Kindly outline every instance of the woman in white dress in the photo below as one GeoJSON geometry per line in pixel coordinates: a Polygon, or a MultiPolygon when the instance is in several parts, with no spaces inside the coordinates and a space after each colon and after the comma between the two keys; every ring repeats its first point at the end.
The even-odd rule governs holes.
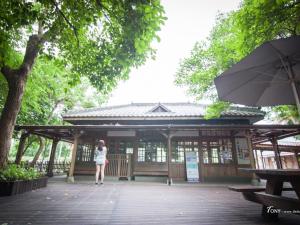
{"type": "Polygon", "coordinates": [[[99,143],[95,150],[95,154],[96,168],[96,177],[95,175],[96,180],[95,184],[98,185],[99,175],[100,171],[101,173],[101,179],[100,184],[102,185],[104,180],[104,176],[105,164],[106,160],[107,148],[106,148],[104,140],[99,140],[99,143]]]}

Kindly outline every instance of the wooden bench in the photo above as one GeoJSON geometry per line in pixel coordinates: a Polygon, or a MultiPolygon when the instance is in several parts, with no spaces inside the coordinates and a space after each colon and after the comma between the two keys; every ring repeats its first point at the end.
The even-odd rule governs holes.
{"type": "MultiPolygon", "coordinates": [[[[247,192],[245,193],[252,192],[262,192],[266,190],[266,187],[262,186],[254,186],[248,185],[245,185],[241,186],[229,186],[228,189],[232,191],[239,192],[243,192],[241,193],[247,192]]],[[[291,187],[284,187],[282,191],[291,191],[294,189],[291,187]]]]}
{"type": "Polygon", "coordinates": [[[244,192],[243,194],[245,199],[249,201],[255,202],[261,204],[265,206],[270,206],[275,209],[286,210],[291,211],[291,213],[295,213],[300,215],[300,201],[297,199],[292,198],[283,196],[274,195],[265,193],[249,192],[244,192]]]}
{"type": "Polygon", "coordinates": [[[135,176],[168,176],[168,172],[166,171],[134,171],[133,174],[135,176]]]}

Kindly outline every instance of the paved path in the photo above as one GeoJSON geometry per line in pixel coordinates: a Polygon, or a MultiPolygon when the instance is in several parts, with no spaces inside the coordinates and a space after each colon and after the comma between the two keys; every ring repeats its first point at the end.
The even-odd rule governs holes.
{"type": "Polygon", "coordinates": [[[300,225],[300,216],[285,214],[281,214],[279,222],[273,223],[267,223],[263,221],[260,215],[261,207],[257,204],[246,201],[242,198],[241,194],[229,191],[224,187],[220,186],[206,185],[180,184],[172,186],[167,186],[166,184],[156,183],[125,182],[108,182],[103,186],[97,186],[85,182],[77,184],[68,184],[61,182],[50,182],[47,188],[42,189],[16,196],[0,198],[0,224],[11,225],[21,224],[23,225],[36,224],[41,225],[48,224],[59,225],[76,224],[80,225],[103,224],[134,224],[138,225],[159,224],[185,224],[190,225],[194,224],[213,225],[251,225],[256,224],[263,225],[267,224],[294,225],[300,225]]]}

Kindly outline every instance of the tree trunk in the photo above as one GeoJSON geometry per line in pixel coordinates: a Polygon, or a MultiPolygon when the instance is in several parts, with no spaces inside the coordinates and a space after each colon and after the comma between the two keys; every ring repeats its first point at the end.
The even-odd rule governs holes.
{"type": "Polygon", "coordinates": [[[38,35],[31,35],[27,43],[26,49],[23,61],[21,65],[18,69],[12,69],[6,66],[1,67],[1,71],[8,83],[8,94],[6,100],[0,119],[0,126],[1,130],[0,135],[0,169],[6,165],[8,153],[10,149],[11,145],[11,141],[17,116],[19,112],[21,105],[22,99],[24,92],[27,78],[32,69],[34,62],[38,55],[40,49],[43,42],[42,37],[38,35]]]}
{"type": "Polygon", "coordinates": [[[11,145],[11,141],[16,120],[18,112],[19,112],[26,82],[26,80],[24,79],[17,79],[13,82],[11,81],[9,85],[9,89],[7,97],[4,108],[1,115],[0,122],[0,126],[1,130],[0,135],[0,168],[4,167],[6,163],[9,150],[11,145]]]}
{"type": "Polygon", "coordinates": [[[39,148],[32,161],[30,165],[32,167],[35,165],[39,158],[39,157],[43,151],[45,147],[45,141],[42,137],[38,136],[39,140],[40,143],[39,148]]]}
{"type": "Polygon", "coordinates": [[[24,153],[25,146],[26,140],[29,135],[29,133],[23,132],[20,138],[18,149],[16,156],[15,164],[16,162],[16,164],[20,164],[22,157],[24,153]]]}

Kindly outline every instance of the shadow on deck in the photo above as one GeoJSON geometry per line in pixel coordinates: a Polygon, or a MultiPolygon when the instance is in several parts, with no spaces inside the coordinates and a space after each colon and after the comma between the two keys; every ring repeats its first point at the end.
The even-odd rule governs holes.
{"type": "Polygon", "coordinates": [[[6,197],[0,198],[0,225],[20,224],[24,225],[29,224],[36,224],[40,225],[49,224],[76,224],[80,225],[95,224],[136,224],[140,225],[149,224],[200,224],[207,225],[228,224],[232,225],[237,224],[249,225],[258,224],[262,225],[265,224],[296,225],[300,224],[300,217],[295,215],[287,214],[280,214],[279,222],[267,223],[260,216],[261,208],[259,205],[244,200],[241,194],[229,191],[224,185],[202,184],[204,185],[182,184],[176,184],[172,186],[168,186],[163,183],[148,182],[114,181],[108,181],[102,186],[95,186],[92,180],[87,180],[79,182],[75,184],[67,184],[60,179],[56,178],[50,181],[47,188],[42,189],[16,196],[6,197]]]}

